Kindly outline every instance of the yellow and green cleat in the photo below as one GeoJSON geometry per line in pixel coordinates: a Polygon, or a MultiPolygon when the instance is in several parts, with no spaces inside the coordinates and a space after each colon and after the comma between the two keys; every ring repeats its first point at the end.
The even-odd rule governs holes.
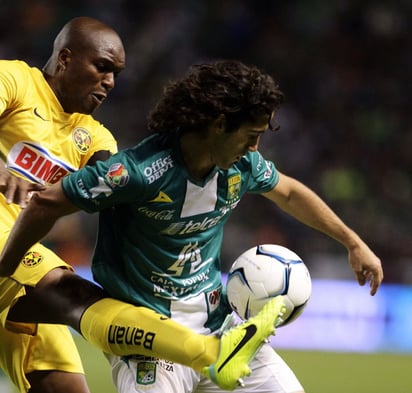
{"type": "Polygon", "coordinates": [[[283,298],[283,296],[277,296],[268,301],[257,315],[242,323],[222,333],[219,354],[216,363],[206,367],[202,370],[202,374],[206,376],[223,390],[232,390],[239,386],[244,386],[243,377],[247,376],[251,374],[249,364],[263,344],[267,341],[269,336],[275,334],[275,328],[286,309],[283,298]]]}

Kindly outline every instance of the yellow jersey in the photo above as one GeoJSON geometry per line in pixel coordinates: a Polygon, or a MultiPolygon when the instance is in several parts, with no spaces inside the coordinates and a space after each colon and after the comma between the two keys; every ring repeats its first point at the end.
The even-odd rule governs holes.
{"type": "MultiPolygon", "coordinates": [[[[50,86],[39,69],[18,60],[0,60],[0,158],[6,165],[9,171],[32,182],[44,184],[52,184],[57,182],[63,177],[86,165],[89,159],[98,151],[105,150],[113,153],[117,151],[117,145],[113,136],[107,128],[89,115],[77,113],[70,114],[65,112],[50,86]]],[[[9,231],[21,210],[16,204],[7,205],[4,196],[0,193],[0,230],[9,231]]]]}

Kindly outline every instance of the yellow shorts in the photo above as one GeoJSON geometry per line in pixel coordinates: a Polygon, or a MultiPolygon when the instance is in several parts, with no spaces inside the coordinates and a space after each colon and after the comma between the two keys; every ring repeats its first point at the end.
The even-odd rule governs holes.
{"type": "MultiPolygon", "coordinates": [[[[31,247],[18,266],[15,272],[10,278],[6,277],[0,277],[0,323],[4,326],[7,315],[10,308],[20,296],[26,295],[24,286],[36,286],[39,281],[50,271],[59,267],[72,270],[72,267],[65,262],[49,249],[39,243],[31,247]]],[[[10,231],[5,231],[0,234],[0,249],[2,249],[10,231]]]]}
{"type": "MultiPolygon", "coordinates": [[[[50,250],[40,244],[36,244],[27,252],[12,277],[8,278],[0,277],[0,366],[21,392],[27,392],[31,386],[24,374],[37,370],[56,370],[75,373],[84,373],[82,363],[68,326],[57,325],[12,323],[13,332],[5,328],[10,325],[6,324],[7,315],[11,306],[16,302],[19,297],[25,295],[25,286],[34,286],[50,271],[59,267],[72,270],[71,266],[66,263],[50,250]]],[[[0,248],[2,248],[8,233],[1,233],[0,238],[0,248]]]]}
{"type": "Polygon", "coordinates": [[[27,392],[30,388],[30,384],[26,377],[26,374],[37,370],[57,370],[74,373],[84,373],[81,361],[71,333],[68,327],[60,325],[55,325],[39,324],[37,332],[35,336],[19,333],[14,333],[0,326],[0,366],[4,372],[16,386],[21,393],[27,392]]]}

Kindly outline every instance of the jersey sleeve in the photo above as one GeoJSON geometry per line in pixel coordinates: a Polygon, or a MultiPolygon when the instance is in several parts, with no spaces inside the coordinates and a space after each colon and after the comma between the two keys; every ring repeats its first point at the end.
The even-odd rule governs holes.
{"type": "Polygon", "coordinates": [[[118,149],[117,148],[117,143],[114,137],[108,129],[102,125],[101,124],[97,133],[96,133],[94,146],[93,151],[94,149],[93,153],[97,151],[107,150],[111,152],[112,154],[117,153],[118,149]]]}
{"type": "Polygon", "coordinates": [[[108,151],[112,154],[117,153],[118,149],[116,140],[110,131],[103,125],[96,120],[90,117],[89,121],[88,128],[91,132],[92,142],[89,149],[86,153],[81,156],[81,160],[80,167],[87,165],[92,156],[97,152],[102,151],[108,151]]]}
{"type": "Polygon", "coordinates": [[[263,193],[269,191],[275,187],[279,180],[279,174],[273,162],[265,159],[257,150],[256,152],[248,152],[245,158],[250,166],[250,175],[248,179],[248,192],[253,193],[263,193]]]}
{"type": "Polygon", "coordinates": [[[100,161],[93,166],[87,166],[62,179],[62,188],[67,198],[74,204],[81,209],[89,213],[103,210],[120,204],[138,202],[144,195],[145,183],[143,178],[130,155],[127,151],[122,151],[114,155],[104,162],[100,161]]]}

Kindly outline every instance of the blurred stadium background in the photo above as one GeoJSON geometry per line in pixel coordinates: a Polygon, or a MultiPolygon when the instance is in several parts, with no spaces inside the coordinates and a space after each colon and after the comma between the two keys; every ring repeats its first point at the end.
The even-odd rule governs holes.
{"type": "MultiPolygon", "coordinates": [[[[359,288],[354,284],[344,249],[326,237],[299,224],[262,200],[252,196],[243,200],[227,227],[222,257],[225,271],[238,255],[249,247],[262,242],[278,243],[296,251],[307,264],[315,281],[314,292],[311,302],[301,318],[278,334],[275,342],[306,385],[306,392],[407,393],[412,391],[412,379],[406,365],[412,365],[412,177],[411,72],[411,3],[407,0],[388,1],[264,0],[175,0],[75,0],[67,1],[35,0],[0,0],[0,59],[23,59],[41,68],[50,54],[53,39],[62,25],[73,16],[86,15],[96,17],[112,25],[123,38],[127,53],[127,69],[119,76],[115,90],[96,115],[117,137],[120,148],[133,144],[146,135],[145,118],[167,80],[183,74],[191,64],[221,58],[235,58],[258,65],[276,77],[286,95],[286,102],[278,114],[281,132],[265,135],[260,149],[266,157],[274,160],[279,169],[301,180],[319,193],[369,244],[382,259],[385,271],[385,285],[375,298],[369,297],[367,288],[359,288]]],[[[86,275],[93,246],[96,217],[79,214],[61,221],[47,239],[49,245],[86,275]]],[[[93,392],[111,392],[109,369],[103,357],[79,338],[93,392]]],[[[11,391],[6,381],[0,377],[0,393],[11,391]]]]}

